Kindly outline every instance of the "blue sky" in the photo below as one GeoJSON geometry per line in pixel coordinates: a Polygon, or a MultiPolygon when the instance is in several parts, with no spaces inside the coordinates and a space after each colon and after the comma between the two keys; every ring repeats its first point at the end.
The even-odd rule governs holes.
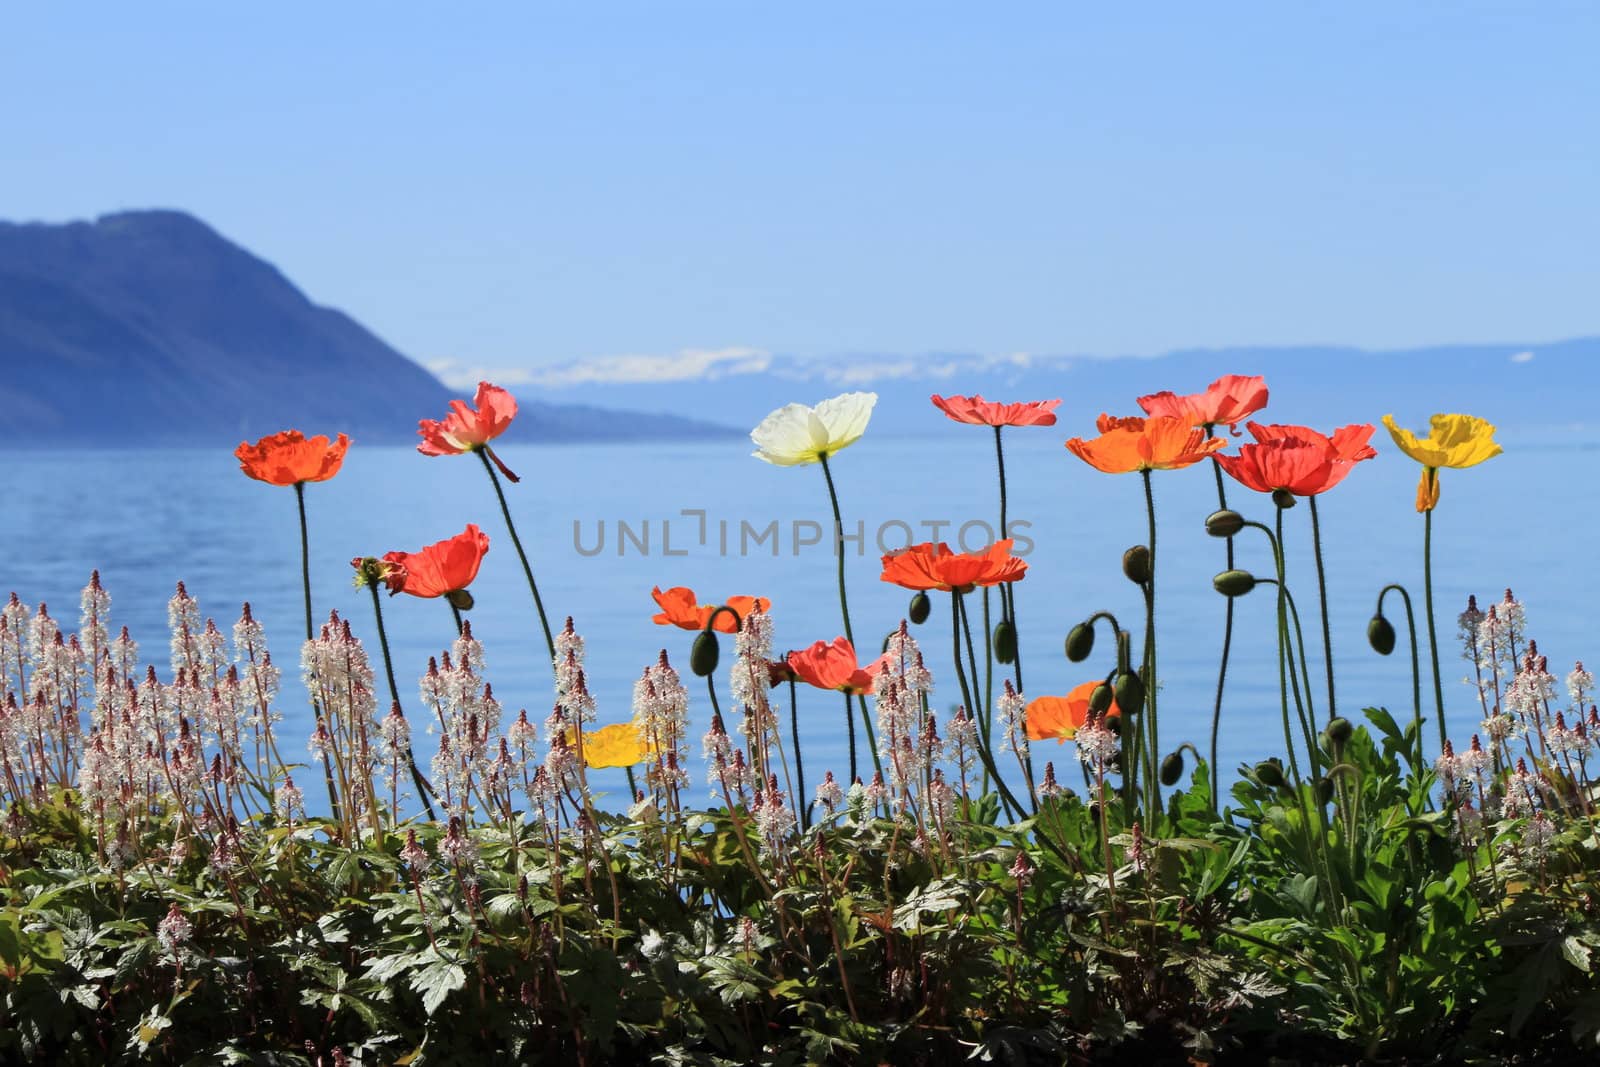
{"type": "Polygon", "coordinates": [[[915,3],[475,5],[446,10],[418,5],[153,3],[103,6],[13,5],[0,19],[0,217],[58,221],[143,205],[185,208],[278,265],[318,301],[346,309],[415,359],[497,371],[578,359],[740,348],[806,355],[937,352],[1146,354],[1189,345],[1339,341],[1377,347],[1453,341],[1536,341],[1599,331],[1600,6],[1556,3],[993,5],[915,3]]]}

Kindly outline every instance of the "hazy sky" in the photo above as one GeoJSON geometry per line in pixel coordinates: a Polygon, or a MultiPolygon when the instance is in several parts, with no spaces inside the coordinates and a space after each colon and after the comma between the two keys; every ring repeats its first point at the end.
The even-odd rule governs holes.
{"type": "Polygon", "coordinates": [[[873,3],[403,4],[13,4],[0,18],[0,218],[56,221],[145,205],[185,208],[279,266],[317,301],[342,307],[417,359],[500,369],[574,359],[748,346],[782,353],[1149,353],[1177,346],[1321,341],[1390,346],[1451,341],[1534,341],[1600,331],[1600,5],[1544,3],[995,4],[873,3]]]}

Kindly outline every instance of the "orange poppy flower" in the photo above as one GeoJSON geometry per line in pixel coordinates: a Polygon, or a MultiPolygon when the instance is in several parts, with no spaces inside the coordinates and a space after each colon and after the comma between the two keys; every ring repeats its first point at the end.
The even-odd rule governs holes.
{"type": "Polygon", "coordinates": [[[1351,425],[1340,428],[1330,437],[1303,426],[1265,425],[1252,422],[1246,425],[1258,443],[1241,445],[1237,455],[1218,455],[1217,460],[1224,470],[1246,487],[1262,492],[1286,491],[1296,496],[1316,496],[1341,482],[1357,462],[1374,457],[1377,453],[1367,443],[1376,428],[1369,424],[1351,425]]]}
{"type": "Polygon", "coordinates": [[[288,486],[307,481],[324,481],[332,478],[341,468],[349,443],[347,435],[340,433],[332,444],[325,434],[306,439],[299,430],[288,430],[264,437],[252,445],[243,441],[234,452],[242,471],[249,477],[279,486],[288,486]]]}
{"type": "Polygon", "coordinates": [[[428,546],[415,553],[392,551],[382,556],[382,562],[394,565],[384,577],[392,595],[401,592],[424,598],[438,597],[463,590],[476,578],[481,562],[489,547],[489,537],[474,524],[468,524],[461,534],[428,546]]]}
{"type": "Polygon", "coordinates": [[[460,399],[450,400],[451,414],[442,420],[419,419],[418,432],[423,440],[417,447],[419,453],[431,456],[459,454],[471,451],[484,451],[507,478],[514,482],[519,480],[489,447],[488,443],[499,436],[507,429],[517,413],[516,398],[503,388],[481,381],[478,386],[472,407],[460,399]]]}
{"type": "Polygon", "coordinates": [[[1165,391],[1138,398],[1138,405],[1150,416],[1182,418],[1189,426],[1210,427],[1224,423],[1231,428],[1265,406],[1268,399],[1268,389],[1262,376],[1226,375],[1216,380],[1202,393],[1181,396],[1165,391]]]}
{"type": "MultiPolygon", "coordinates": [[[[1029,740],[1055,739],[1061,742],[1074,738],[1076,733],[1088,721],[1090,693],[1102,682],[1091,680],[1075,687],[1065,696],[1042,696],[1029,702],[1025,710],[1026,733],[1029,740]]],[[[1121,715],[1114,699],[1107,711],[1107,716],[1121,715]]]]}
{"type": "Polygon", "coordinates": [[[851,695],[870,694],[882,665],[881,658],[863,667],[858,666],[856,652],[850,641],[841,636],[830,643],[819,640],[807,649],[790,652],[786,658],[787,665],[798,679],[820,689],[841,691],[851,695]]]}
{"type": "Polygon", "coordinates": [[[964,593],[978,586],[988,586],[1019,581],[1026,575],[1027,563],[1010,555],[1013,539],[1004,539],[977,553],[954,553],[946,543],[923,543],[883,556],[881,580],[912,590],[944,590],[964,593]]]}
{"type": "Polygon", "coordinates": [[[1101,435],[1093,440],[1074,438],[1066,441],[1066,447],[1080,458],[1102,472],[1115,473],[1161,469],[1178,469],[1192,465],[1224,447],[1226,443],[1222,438],[1209,438],[1186,418],[1172,416],[1134,417],[1118,418],[1102,414],[1096,423],[1101,435]]]}
{"type": "Polygon", "coordinates": [[[930,401],[952,420],[969,424],[994,426],[1050,426],[1056,423],[1055,408],[1061,403],[1060,399],[1003,404],[984,400],[981,395],[967,396],[946,396],[932,395],[930,401]]]}
{"type": "MultiPolygon", "coordinates": [[[[653,599],[663,610],[652,617],[653,622],[660,625],[672,625],[691,630],[703,630],[719,605],[699,605],[692,589],[685,587],[674,587],[665,591],[655,586],[652,591],[653,599]]],[[[732,596],[726,602],[726,606],[736,611],[741,621],[754,611],[766,612],[770,607],[770,600],[764,597],[732,596]]],[[[723,633],[736,633],[735,619],[724,611],[717,616],[714,629],[723,633]]]]}

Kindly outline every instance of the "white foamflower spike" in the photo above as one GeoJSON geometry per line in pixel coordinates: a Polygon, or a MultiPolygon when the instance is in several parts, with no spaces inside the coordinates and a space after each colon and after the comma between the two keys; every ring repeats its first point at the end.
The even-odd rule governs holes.
{"type": "Polygon", "coordinates": [[[793,466],[819,462],[822,456],[836,453],[859,439],[865,430],[878,397],[873,392],[851,392],[824,400],[813,407],[797,403],[787,405],[772,412],[749,434],[757,447],[754,456],[774,465],[793,466]]]}

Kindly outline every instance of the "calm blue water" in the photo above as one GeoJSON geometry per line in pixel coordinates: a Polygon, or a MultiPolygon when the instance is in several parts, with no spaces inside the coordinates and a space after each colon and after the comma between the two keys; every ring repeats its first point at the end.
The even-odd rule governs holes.
{"type": "MultiPolygon", "coordinates": [[[[796,549],[793,522],[827,523],[828,502],[820,468],[773,469],[734,441],[653,446],[505,447],[503,457],[524,479],[506,490],[554,622],[571,613],[588,644],[588,673],[604,722],[628,718],[631,683],[664,646],[685,675],[691,633],[652,625],[651,586],[692,585],[706,602],[739,593],[771,596],[780,650],[841,633],[833,557],[820,543],[796,549]],[[782,540],[739,551],[741,521],[760,531],[777,519],[782,540]],[[638,537],[649,523],[649,553],[630,540],[618,551],[619,519],[638,537]],[[707,512],[707,545],[698,544],[699,520],[683,509],[707,512]],[[722,522],[729,525],[728,554],[719,545],[722,522]]],[[[310,717],[293,673],[303,629],[294,492],[245,479],[227,450],[9,453],[0,471],[8,549],[0,559],[0,596],[11,590],[76,629],[78,593],[95,567],[112,595],[112,624],[126,626],[166,677],[165,603],[179,579],[226,631],[249,600],[287,674],[282,707],[289,731],[304,737],[310,717]]],[[[1453,621],[1470,592],[1489,603],[1509,584],[1527,605],[1531,632],[1560,675],[1577,659],[1600,660],[1590,626],[1600,580],[1584,547],[1600,515],[1600,503],[1585,475],[1596,454],[1591,444],[1505,441],[1506,454],[1470,471],[1446,471],[1435,526],[1436,591],[1451,732],[1464,736],[1478,720],[1453,621]]],[[[307,487],[316,613],[337,609],[377,654],[368,593],[352,587],[351,557],[420,547],[477,521],[492,537],[470,618],[486,648],[487,674],[504,706],[542,719],[552,698],[537,618],[484,472],[471,457],[425,458],[406,448],[362,448],[358,441],[336,480],[307,487]]],[[[1101,475],[1064,452],[1060,429],[1007,430],[1011,519],[1031,522],[1030,575],[1017,589],[1028,694],[1059,693],[1107,667],[1105,632],[1089,665],[1069,665],[1060,652],[1065,632],[1095,608],[1112,609],[1128,628],[1142,629],[1140,594],[1119,573],[1122,550],[1146,537],[1139,477],[1101,475]]],[[[1418,470],[1378,432],[1379,458],[1362,465],[1321,503],[1341,711],[1375,703],[1408,710],[1411,686],[1398,601],[1390,602],[1403,647],[1386,660],[1368,650],[1364,635],[1378,588],[1391,580],[1409,584],[1420,605],[1422,520],[1411,508],[1418,470]]],[[[871,651],[905,611],[908,594],[878,581],[877,529],[896,519],[927,540],[926,522],[996,521],[994,459],[989,432],[955,425],[928,439],[867,437],[834,460],[847,531],[865,521],[866,551],[846,559],[852,613],[859,642],[871,651]]],[[[1223,544],[1204,535],[1201,520],[1217,503],[1209,468],[1156,473],[1163,740],[1206,746],[1224,606],[1209,580],[1222,567],[1223,544]]],[[[1240,600],[1220,760],[1223,770],[1281,751],[1271,587],[1240,600]]],[[[446,605],[402,596],[384,602],[406,708],[418,719],[414,680],[454,633],[446,605]]],[[[839,700],[834,694],[806,693],[801,706],[809,782],[846,765],[839,700]]],[[[1286,514],[1291,586],[1317,649],[1308,507],[1286,514]]],[[[917,631],[945,704],[955,701],[946,598],[938,597],[933,619],[917,631]]],[[[1241,565],[1268,573],[1265,539],[1241,535],[1241,565]]],[[[1271,503],[1230,483],[1231,502],[1270,524],[1271,503]]],[[[697,736],[709,718],[703,687],[691,687],[697,736]]],[[[1318,651],[1313,653],[1318,714],[1325,700],[1318,651]]],[[[1071,749],[1045,745],[1046,757],[1071,763],[1071,749]]],[[[904,542],[904,530],[888,528],[889,546],[904,542]]]]}

